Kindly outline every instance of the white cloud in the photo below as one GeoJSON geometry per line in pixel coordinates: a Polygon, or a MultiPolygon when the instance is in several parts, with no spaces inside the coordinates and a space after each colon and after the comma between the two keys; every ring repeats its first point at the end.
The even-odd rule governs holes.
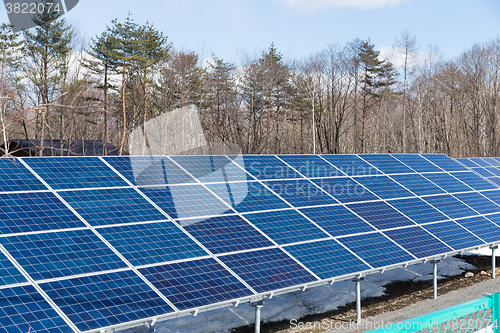
{"type": "Polygon", "coordinates": [[[410,0],[275,0],[278,2],[288,7],[311,12],[327,8],[352,8],[373,9],[380,8],[386,6],[395,6],[403,2],[407,2],[410,0]]]}
{"type": "MultiPolygon", "coordinates": [[[[383,60],[392,62],[393,65],[397,68],[402,68],[404,65],[404,50],[400,47],[395,47],[383,46],[378,49],[380,53],[379,57],[383,60]]],[[[422,51],[418,50],[411,54],[408,60],[408,66],[411,67],[421,65],[425,63],[429,58],[429,54],[422,51]]]]}

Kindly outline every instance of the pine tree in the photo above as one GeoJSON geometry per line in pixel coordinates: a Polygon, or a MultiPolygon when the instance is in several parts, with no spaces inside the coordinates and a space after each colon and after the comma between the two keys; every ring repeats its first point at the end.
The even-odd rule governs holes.
{"type": "Polygon", "coordinates": [[[71,44],[73,36],[73,32],[71,26],[67,25],[64,19],[60,18],[58,13],[54,11],[50,12],[45,11],[34,15],[33,20],[37,25],[33,32],[24,31],[24,40],[25,44],[23,52],[27,61],[26,69],[27,77],[33,85],[37,96],[37,100],[36,104],[40,105],[41,117],[37,116],[37,126],[40,133],[39,139],[41,143],[39,149],[40,157],[43,151],[43,143],[46,118],[46,114],[55,97],[59,83],[67,72],[67,59],[71,52],[72,48],[71,44]]]}

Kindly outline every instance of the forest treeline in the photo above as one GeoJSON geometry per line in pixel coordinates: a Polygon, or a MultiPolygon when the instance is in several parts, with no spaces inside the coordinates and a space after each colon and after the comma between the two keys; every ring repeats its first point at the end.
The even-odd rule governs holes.
{"type": "Polygon", "coordinates": [[[150,119],[185,106],[196,105],[206,141],[237,144],[245,154],[293,154],[312,153],[335,154],[360,153],[444,153],[454,157],[485,156],[500,156],[500,39],[474,44],[455,59],[446,60],[436,51],[422,52],[418,50],[416,38],[405,30],[396,39],[393,58],[382,59],[371,40],[355,39],[344,45],[333,44],[301,60],[287,59],[274,44],[256,56],[247,56],[237,65],[215,56],[203,60],[196,52],[177,50],[168,40],[167,36],[149,23],[139,24],[130,16],[122,22],[113,20],[105,31],[84,44],[78,36],[77,31],[62,18],[55,19],[49,12],[35,17],[39,26],[19,35],[12,32],[12,27],[5,23],[0,27],[1,96],[0,103],[2,142],[18,139],[30,140],[37,146],[41,140],[105,140],[126,152],[130,133],[150,119]]]}

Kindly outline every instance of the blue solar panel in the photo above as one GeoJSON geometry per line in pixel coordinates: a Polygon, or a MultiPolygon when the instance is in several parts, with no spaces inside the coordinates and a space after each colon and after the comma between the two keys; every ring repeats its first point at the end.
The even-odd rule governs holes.
{"type": "MultiPolygon", "coordinates": [[[[486,178],[490,177],[494,177],[496,175],[494,174],[485,168],[479,167],[471,169],[483,177],[487,177],[486,178]]],[[[490,169],[495,169],[496,171],[496,168],[492,167],[490,167],[490,169]]]]}
{"type": "Polygon", "coordinates": [[[310,282],[317,281],[317,279],[291,258],[279,249],[273,248],[249,252],[245,252],[219,257],[227,266],[259,293],[285,288],[310,282]]]}
{"type": "Polygon", "coordinates": [[[386,174],[414,173],[414,171],[403,164],[395,158],[389,155],[381,154],[366,154],[360,156],[360,157],[374,166],[379,170],[386,174]]]}
{"type": "Polygon", "coordinates": [[[321,155],[323,158],[332,164],[337,168],[346,174],[350,176],[356,176],[375,175],[382,173],[359,157],[355,155],[321,155]]]}
{"type": "Polygon", "coordinates": [[[208,216],[232,213],[231,209],[219,199],[207,190],[201,185],[196,185],[175,186],[168,186],[152,188],[141,188],[141,191],[145,194],[164,211],[173,218],[183,218],[208,216]]]}
{"type": "Polygon", "coordinates": [[[484,160],[493,166],[500,167],[500,160],[499,162],[498,158],[489,157],[487,158],[483,158],[483,160],[484,160]]]}
{"type": "Polygon", "coordinates": [[[438,238],[445,242],[447,245],[456,250],[472,247],[484,244],[484,241],[483,241],[462,227],[454,221],[447,221],[438,223],[425,225],[422,227],[424,228],[438,238]]]}
{"type": "Polygon", "coordinates": [[[177,227],[170,222],[163,222],[159,223],[130,225],[104,228],[97,229],[106,239],[116,249],[133,265],[137,266],[178,260],[195,257],[208,255],[205,251],[177,227]]]}
{"type": "Polygon", "coordinates": [[[19,191],[47,190],[47,187],[39,180],[19,161],[14,159],[0,159],[0,192],[19,191]]]}
{"type": "Polygon", "coordinates": [[[167,218],[136,191],[131,188],[121,188],[117,189],[107,189],[60,192],[61,197],[66,201],[89,223],[94,226],[161,220],[166,220],[167,218]]]}
{"type": "Polygon", "coordinates": [[[500,190],[494,190],[492,191],[482,191],[481,194],[485,196],[489,199],[496,203],[496,204],[500,205],[500,190]]]}
{"type": "Polygon", "coordinates": [[[55,278],[65,276],[123,268],[127,265],[116,256],[110,248],[89,230],[77,230],[75,231],[70,231],[42,234],[33,234],[0,238],[0,242],[10,253],[16,260],[35,280],[55,278]]]}
{"type": "Polygon", "coordinates": [[[54,189],[65,189],[88,188],[128,186],[128,184],[103,162],[96,157],[48,157],[46,158],[24,158],[23,160],[43,179],[54,189]]]}
{"type": "MultiPolygon", "coordinates": [[[[500,240],[500,227],[496,224],[492,222],[484,217],[479,216],[469,218],[456,220],[457,224],[458,223],[480,238],[486,242],[496,242],[500,240]]],[[[492,220],[496,218],[493,216],[492,220]]]]}
{"type": "Polygon", "coordinates": [[[5,333],[25,333],[29,332],[38,333],[75,333],[68,325],[32,285],[4,289],[0,289],[0,332],[5,333]]]}
{"type": "Polygon", "coordinates": [[[430,174],[424,174],[423,176],[434,183],[441,188],[446,191],[450,193],[461,192],[465,192],[472,191],[472,189],[455,178],[447,173],[432,173],[430,174]]]}
{"type": "Polygon", "coordinates": [[[442,170],[432,163],[425,159],[420,155],[398,154],[393,154],[392,156],[403,163],[417,172],[421,173],[432,172],[442,172],[442,170]]]}
{"type": "Polygon", "coordinates": [[[419,198],[409,198],[405,199],[394,200],[388,201],[389,204],[397,209],[408,217],[414,221],[418,223],[425,223],[441,221],[449,219],[439,211],[434,208],[423,200],[419,198]]]}
{"type": "Polygon", "coordinates": [[[310,240],[330,237],[295,210],[284,210],[282,211],[274,211],[263,213],[248,214],[244,215],[249,221],[261,230],[272,239],[279,244],[284,244],[310,240]]]}
{"type": "Polygon", "coordinates": [[[467,168],[464,167],[449,157],[443,154],[422,154],[423,157],[435,164],[442,169],[449,172],[452,171],[467,171],[467,168]]]}
{"type": "Polygon", "coordinates": [[[477,213],[456,199],[450,195],[443,195],[439,196],[425,197],[423,199],[427,202],[446,215],[451,218],[458,218],[470,216],[479,215],[477,213]]]}
{"type": "Polygon", "coordinates": [[[317,242],[288,246],[285,249],[318,276],[323,279],[327,279],[346,274],[363,271],[371,268],[358,258],[334,240],[326,240],[317,242]]]}
{"type": "Polygon", "coordinates": [[[27,282],[27,280],[22,274],[8,259],[4,254],[0,252],[0,285],[5,285],[18,283],[27,282]]]}
{"type": "Polygon", "coordinates": [[[130,271],[123,271],[113,273],[82,277],[40,284],[42,288],[54,302],[81,331],[85,331],[152,317],[173,312],[172,308],[138,276],[130,271]]]}
{"type": "Polygon", "coordinates": [[[495,223],[496,225],[500,226],[500,214],[491,214],[493,215],[489,215],[488,214],[487,219],[495,223]]]}
{"type": "Polygon", "coordinates": [[[476,169],[482,169],[489,172],[495,176],[500,176],[500,168],[498,167],[489,167],[485,168],[478,168],[473,170],[476,171],[478,170],[476,169]]]}
{"type": "Polygon", "coordinates": [[[334,237],[344,235],[365,232],[374,231],[375,229],[346,208],[342,206],[330,206],[326,207],[318,207],[306,208],[299,210],[320,226],[334,237]]]}
{"type": "Polygon", "coordinates": [[[341,171],[317,155],[279,155],[278,157],[288,164],[304,176],[308,178],[328,177],[332,177],[345,176],[345,174],[341,171]]]}
{"type": "Polygon", "coordinates": [[[482,167],[487,167],[492,165],[483,159],[481,158],[471,158],[469,159],[478,165],[482,167]]]}
{"type": "Polygon", "coordinates": [[[33,193],[18,193],[0,194],[0,234],[18,233],[70,228],[85,227],[85,224],[62,203],[54,194],[46,192],[35,192],[33,193]]]}
{"type": "Polygon", "coordinates": [[[269,210],[285,208],[290,208],[290,206],[258,182],[249,182],[247,183],[208,184],[207,187],[211,190],[229,205],[231,205],[237,212],[248,212],[269,210]]]}
{"type": "Polygon", "coordinates": [[[494,183],[500,187],[500,178],[498,177],[491,177],[493,178],[489,178],[489,182],[490,181],[494,183]]]}
{"type": "Polygon", "coordinates": [[[410,220],[384,202],[380,202],[361,203],[348,205],[348,207],[367,221],[380,230],[389,228],[404,227],[402,226],[414,225],[414,223],[410,220]]]}
{"type": "Polygon", "coordinates": [[[383,232],[388,236],[408,251],[418,258],[428,257],[449,252],[453,250],[453,249],[443,243],[420,227],[417,226],[408,228],[392,230],[383,232]]]}
{"type": "Polygon", "coordinates": [[[380,233],[377,232],[368,234],[346,237],[337,239],[348,248],[364,260],[369,263],[372,267],[376,268],[413,260],[416,259],[398,246],[388,238],[380,233]]]}
{"type": "Polygon", "coordinates": [[[454,172],[456,173],[451,173],[452,175],[460,180],[472,188],[476,190],[480,190],[497,189],[498,187],[490,183],[483,178],[471,172],[454,172]]]}
{"type": "Polygon", "coordinates": [[[484,214],[500,212],[500,206],[494,203],[486,198],[480,194],[475,192],[468,193],[456,194],[453,196],[455,197],[473,209],[477,211],[481,214],[484,214]]]}
{"type": "Polygon", "coordinates": [[[358,177],[352,178],[360,183],[365,187],[378,196],[383,199],[399,198],[404,197],[411,197],[415,195],[408,191],[404,188],[396,183],[387,176],[369,176],[367,177],[358,177]]]}
{"type": "Polygon", "coordinates": [[[234,162],[242,166],[245,170],[258,179],[262,180],[277,179],[285,179],[304,178],[276,157],[268,155],[246,155],[234,160],[234,162]]]}
{"type": "Polygon", "coordinates": [[[474,168],[479,166],[479,165],[475,163],[472,159],[468,158],[458,158],[454,160],[461,162],[463,164],[468,167],[474,168]]]}
{"type": "Polygon", "coordinates": [[[311,180],[339,201],[343,203],[364,201],[377,200],[378,198],[360,184],[356,182],[350,178],[345,177],[343,178],[327,178],[311,180]]]}
{"type": "Polygon", "coordinates": [[[180,224],[209,250],[213,253],[217,254],[245,250],[255,248],[272,246],[275,245],[239,216],[220,216],[205,219],[181,220],[180,224]]]}
{"type": "Polygon", "coordinates": [[[406,174],[402,175],[394,175],[390,177],[414,193],[419,196],[445,193],[445,191],[440,188],[432,183],[421,175],[417,174],[406,174]]]}
{"type": "Polygon", "coordinates": [[[308,180],[300,179],[295,180],[267,181],[263,183],[267,186],[282,198],[291,204],[295,207],[299,207],[335,204],[339,202],[333,198],[316,185],[308,180]]]}
{"type": "Polygon", "coordinates": [[[129,181],[133,184],[138,186],[155,185],[162,185],[186,183],[194,183],[195,180],[170,160],[166,157],[154,156],[112,156],[108,157],[103,157],[106,161],[129,181]]]}
{"type": "Polygon", "coordinates": [[[203,183],[216,182],[239,181],[245,181],[252,178],[243,170],[235,164],[231,162],[231,160],[224,156],[171,156],[172,159],[198,180],[203,183]]]}
{"type": "Polygon", "coordinates": [[[204,259],[170,264],[145,268],[139,270],[147,279],[181,311],[188,309],[217,303],[229,300],[233,300],[253,294],[245,285],[232,275],[221,265],[213,259],[204,259]]]}

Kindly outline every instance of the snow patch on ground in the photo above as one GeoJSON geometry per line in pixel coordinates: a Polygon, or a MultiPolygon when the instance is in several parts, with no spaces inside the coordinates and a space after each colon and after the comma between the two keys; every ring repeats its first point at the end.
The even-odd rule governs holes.
{"type": "MultiPolygon", "coordinates": [[[[269,322],[296,319],[309,315],[327,312],[355,301],[355,283],[349,280],[336,282],[332,285],[325,285],[308,289],[303,292],[297,292],[276,296],[271,299],[265,299],[265,305],[261,311],[261,322],[269,322]]],[[[158,333],[229,333],[232,328],[248,325],[254,323],[255,311],[247,302],[236,307],[229,307],[201,313],[195,317],[188,316],[157,323],[156,328],[158,333]]],[[[361,298],[377,297],[384,295],[386,285],[392,282],[401,281],[419,281],[432,279],[433,267],[431,263],[423,263],[402,268],[393,269],[385,272],[368,275],[361,283],[361,298]]],[[[442,259],[438,266],[438,278],[442,278],[461,274],[465,270],[473,269],[475,267],[462,260],[451,257],[442,259]]],[[[147,333],[147,329],[143,327],[121,331],[124,333],[147,333]]]]}

